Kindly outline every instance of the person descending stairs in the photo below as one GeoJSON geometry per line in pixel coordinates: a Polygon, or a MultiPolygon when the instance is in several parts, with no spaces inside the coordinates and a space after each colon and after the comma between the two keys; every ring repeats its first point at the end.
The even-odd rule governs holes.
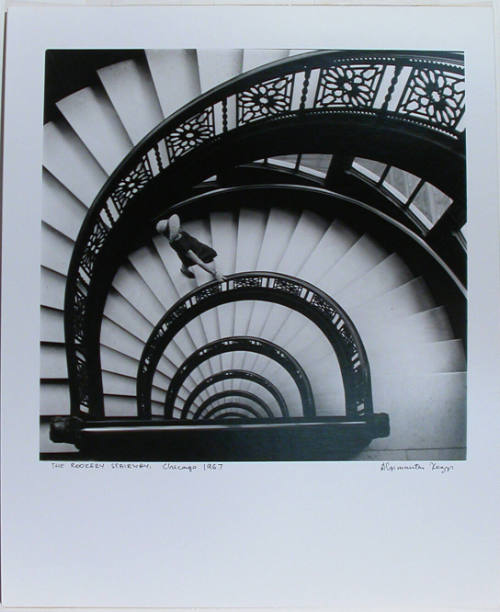
{"type": "Polygon", "coordinates": [[[217,256],[217,252],[211,247],[201,242],[187,232],[181,229],[180,217],[175,214],[166,219],[157,222],[156,227],[157,233],[165,235],[169,241],[170,246],[175,250],[182,263],[181,272],[188,278],[194,279],[196,277],[189,268],[195,265],[198,265],[212,275],[215,281],[221,282],[226,279],[217,269],[214,261],[217,256]]]}

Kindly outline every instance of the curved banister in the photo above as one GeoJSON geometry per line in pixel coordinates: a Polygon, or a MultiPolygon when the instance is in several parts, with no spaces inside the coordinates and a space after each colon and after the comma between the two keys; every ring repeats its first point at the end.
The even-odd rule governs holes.
{"type": "Polygon", "coordinates": [[[241,351],[255,353],[268,357],[284,368],[293,379],[299,392],[304,416],[310,417],[315,415],[315,405],[310,382],[303,368],[293,356],[280,346],[261,338],[246,336],[233,336],[220,339],[207,344],[193,352],[181,365],[170,382],[165,399],[165,419],[173,418],[174,405],[179,392],[185,381],[194,370],[201,364],[215,356],[231,352],[241,351]]]}
{"type": "Polygon", "coordinates": [[[262,418],[262,415],[259,414],[256,409],[248,405],[241,402],[237,402],[233,400],[220,405],[213,408],[205,415],[204,419],[209,420],[218,413],[224,410],[231,409],[239,409],[244,410],[250,414],[251,414],[253,418],[262,418]]]}
{"type": "Polygon", "coordinates": [[[265,402],[259,397],[253,393],[247,391],[235,389],[224,391],[222,391],[211,396],[202,403],[197,409],[193,415],[193,420],[203,418],[203,412],[213,403],[221,399],[228,397],[242,397],[250,400],[261,407],[268,418],[272,418],[275,416],[265,402]]]}
{"type": "Polygon", "coordinates": [[[187,398],[182,408],[181,419],[187,419],[192,405],[198,395],[209,387],[218,382],[234,379],[248,380],[259,385],[270,393],[276,401],[283,417],[289,416],[288,408],[282,394],[273,383],[266,378],[259,374],[245,370],[232,369],[219,372],[207,378],[197,385],[187,398]]]}
{"type": "MultiPolygon", "coordinates": [[[[215,416],[216,414],[225,410],[237,409],[250,413],[252,419],[258,419],[262,418],[256,410],[250,406],[241,402],[227,402],[218,406],[217,406],[208,412],[205,419],[207,421],[213,418],[224,418],[225,415],[223,414],[218,417],[215,416]]],[[[229,414],[236,415],[237,413],[230,412],[229,414]]],[[[237,416],[243,416],[242,414],[237,416]]]]}
{"type": "Polygon", "coordinates": [[[219,142],[225,134],[255,124],[274,124],[282,119],[287,121],[307,115],[343,115],[394,121],[429,130],[453,142],[460,138],[459,124],[464,111],[464,73],[459,54],[446,54],[369,51],[365,52],[323,51],[286,59],[246,73],[219,86],[184,107],[157,126],[134,148],[110,177],[95,199],[79,232],[69,269],[65,301],[65,329],[72,408],[73,414],[103,413],[102,406],[92,406],[91,393],[96,398],[97,381],[90,381],[91,361],[95,370],[100,368],[97,346],[90,346],[88,329],[93,329],[92,294],[98,282],[94,277],[109,239],[132,202],[153,180],[186,155],[211,143],[219,142]],[[229,108],[234,100],[235,117],[229,115],[229,108]],[[315,90],[309,91],[314,80],[315,90]],[[403,89],[396,88],[400,81],[403,89]]]}
{"type": "MultiPolygon", "coordinates": [[[[246,272],[230,275],[222,282],[210,282],[193,290],[174,304],[156,325],[145,344],[139,365],[137,379],[138,415],[147,418],[151,415],[151,394],[154,374],[161,356],[178,331],[200,314],[225,303],[246,300],[260,300],[281,304],[306,316],[321,330],[332,347],[339,364],[345,391],[346,413],[352,416],[372,412],[371,383],[369,365],[365,349],[355,326],[345,311],[327,294],[304,280],[273,272],[246,272]]],[[[173,398],[169,397],[169,406],[173,407],[173,398]]]]}
{"type": "Polygon", "coordinates": [[[251,206],[252,200],[244,200],[245,196],[249,196],[255,201],[261,201],[271,193],[274,203],[285,194],[288,202],[295,197],[303,197],[302,209],[311,206],[312,197],[324,200],[323,209],[328,206],[332,208],[341,201],[343,208],[355,210],[357,216],[368,215],[370,219],[367,229],[376,223],[381,224],[391,229],[391,234],[400,236],[398,241],[404,241],[418,250],[418,258],[428,260],[427,266],[432,266],[440,270],[443,276],[447,277],[455,290],[465,298],[467,294],[467,288],[450,266],[443,259],[420,235],[386,213],[360,200],[318,186],[277,183],[271,184],[265,183],[248,185],[225,187],[214,189],[206,193],[197,194],[175,204],[171,210],[181,215],[191,210],[205,208],[210,211],[214,201],[221,198],[235,199],[239,202],[244,201],[246,206],[251,206]]]}

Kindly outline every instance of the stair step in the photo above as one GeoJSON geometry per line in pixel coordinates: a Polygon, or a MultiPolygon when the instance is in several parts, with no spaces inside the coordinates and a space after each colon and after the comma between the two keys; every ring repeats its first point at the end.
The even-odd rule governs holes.
{"type": "Polygon", "coordinates": [[[45,169],[43,169],[42,178],[42,218],[45,223],[75,242],[80,227],[86,215],[87,209],[82,203],[55,178],[45,169]]]}
{"type": "Polygon", "coordinates": [[[354,308],[374,299],[410,281],[413,276],[410,270],[397,254],[391,254],[360,278],[349,284],[335,295],[336,300],[344,308],[348,310],[354,308]]]}
{"type": "Polygon", "coordinates": [[[295,211],[291,211],[274,208],[269,212],[266,227],[257,262],[257,270],[272,271],[276,269],[287,246],[292,236],[299,219],[299,214],[295,211]]]}
{"type": "Polygon", "coordinates": [[[82,142],[67,123],[62,120],[56,123],[52,122],[45,124],[43,138],[43,164],[51,174],[59,180],[72,194],[86,206],[90,207],[100,189],[106,180],[107,176],[82,142]],[[78,172],[73,171],[78,167],[78,172]]]}
{"type": "Polygon", "coordinates": [[[354,245],[359,240],[360,236],[356,231],[349,227],[339,220],[334,220],[329,227],[306,262],[305,262],[300,271],[300,277],[320,287],[321,279],[326,278],[329,270],[334,267],[337,263],[354,245]]]}
{"type": "Polygon", "coordinates": [[[348,314],[355,320],[355,324],[363,325],[366,330],[370,328],[375,328],[381,324],[387,324],[399,318],[425,311],[431,309],[435,306],[435,302],[425,282],[421,277],[417,277],[398,287],[378,297],[363,304],[349,309],[348,314]]]}
{"type": "MultiPolygon", "coordinates": [[[[258,269],[257,264],[260,250],[264,237],[268,213],[267,211],[261,210],[241,209],[239,213],[238,224],[237,245],[235,267],[235,272],[241,272],[258,269]]],[[[234,327],[234,335],[245,335],[251,315],[253,305],[248,302],[238,302],[235,304],[234,327]]]]}
{"type": "Polygon", "coordinates": [[[253,271],[258,269],[258,260],[265,233],[268,215],[268,211],[255,209],[241,209],[239,213],[237,228],[237,247],[235,263],[235,272],[253,271]]]}
{"type": "Polygon", "coordinates": [[[67,372],[67,368],[65,348],[63,344],[41,344],[40,351],[41,355],[40,376],[43,379],[66,379],[68,375],[67,372]]]}
{"type": "Polygon", "coordinates": [[[95,86],[84,88],[64,98],[57,103],[58,108],[76,133],[80,138],[105,172],[109,175],[127,154],[133,145],[104,90],[99,87],[95,86]]]}
{"type": "MultiPolygon", "coordinates": [[[[100,353],[102,369],[108,372],[119,374],[135,378],[137,377],[139,362],[132,358],[106,346],[101,346],[101,353],[100,353]]],[[[157,371],[158,385],[163,389],[167,389],[170,379],[164,373],[157,371]]]]}
{"type": "MultiPolygon", "coordinates": [[[[105,417],[137,416],[137,403],[135,397],[105,395],[104,399],[105,413],[105,417]]],[[[153,409],[156,414],[163,414],[163,403],[162,403],[156,401],[152,403],[153,409]]]]}
{"type": "MultiPolygon", "coordinates": [[[[300,216],[296,211],[291,211],[273,208],[269,213],[263,240],[257,263],[257,270],[262,271],[271,271],[276,270],[299,222],[300,216]]],[[[255,302],[252,308],[247,329],[244,335],[249,335],[250,328],[257,331],[258,336],[272,308],[271,303],[259,302],[255,302]]],[[[256,359],[252,355],[250,364],[256,359]]]]}
{"type": "Polygon", "coordinates": [[[236,254],[238,250],[238,231],[236,219],[232,212],[224,211],[218,211],[210,213],[210,222],[211,246],[217,251],[218,255],[216,261],[219,271],[226,275],[234,273],[236,266],[236,254]]]}
{"type": "Polygon", "coordinates": [[[203,50],[197,50],[197,58],[198,62],[201,91],[203,93],[224,82],[242,73],[243,51],[234,49],[205,49],[203,50]]]}
{"type": "Polygon", "coordinates": [[[40,385],[40,415],[66,415],[70,414],[70,397],[68,380],[60,382],[52,383],[42,381],[40,385]]]}
{"type": "Polygon", "coordinates": [[[336,295],[350,283],[361,277],[373,268],[387,256],[387,251],[372,239],[369,235],[365,234],[343,255],[327,273],[327,274],[317,282],[318,286],[332,296],[336,295]]]}
{"type": "Polygon", "coordinates": [[[196,51],[192,49],[182,49],[180,50],[146,50],[146,55],[152,77],[164,117],[167,117],[190,101],[199,96],[201,92],[196,51]]]}
{"type": "MultiPolygon", "coordinates": [[[[278,272],[293,276],[301,277],[301,270],[314,252],[328,228],[327,222],[315,214],[305,210],[301,215],[277,268],[278,272]]],[[[291,312],[275,306],[271,306],[263,326],[259,334],[272,341],[279,329],[285,324],[291,312]]]]}
{"type": "Polygon", "coordinates": [[[300,216],[281,258],[276,268],[277,272],[294,276],[298,274],[312,254],[328,228],[328,222],[316,214],[310,211],[303,211],[300,216]]]}
{"type": "Polygon", "coordinates": [[[130,303],[125,300],[118,294],[114,292],[109,292],[104,309],[104,315],[111,320],[117,322],[122,327],[143,341],[146,342],[153,328],[152,324],[139,313],[130,303]]]}
{"type": "Polygon", "coordinates": [[[375,439],[369,447],[373,449],[429,449],[459,447],[465,447],[466,425],[465,407],[466,397],[466,373],[440,373],[434,374],[407,376],[402,378],[394,374],[373,380],[373,394],[376,410],[390,413],[391,435],[387,438],[375,439]]]}
{"type": "MultiPolygon", "coordinates": [[[[125,395],[135,397],[136,395],[136,381],[135,377],[130,377],[117,373],[104,371],[102,376],[104,393],[108,395],[125,395]]],[[[165,391],[156,387],[153,387],[152,392],[152,400],[160,402],[164,401],[165,391]]]]}
{"type": "Polygon", "coordinates": [[[45,267],[66,277],[74,246],[72,241],[49,226],[42,224],[42,241],[41,264],[45,267]]]}
{"type": "Polygon", "coordinates": [[[409,331],[414,325],[418,332],[420,340],[424,342],[433,342],[443,340],[453,340],[455,338],[445,307],[439,306],[428,311],[417,313],[409,317],[406,322],[399,320],[395,323],[397,327],[396,332],[402,342],[404,342],[411,337],[409,331]]]}
{"type": "MultiPolygon", "coordinates": [[[[130,304],[140,306],[141,314],[153,326],[162,317],[165,311],[161,303],[157,300],[155,295],[150,286],[137,271],[137,266],[128,264],[120,267],[113,280],[113,289],[124,299],[130,304]]],[[[134,263],[137,263],[138,253],[133,254],[134,259],[134,263]]],[[[157,285],[160,286],[160,281],[157,285]]]]}
{"type": "Polygon", "coordinates": [[[139,362],[141,356],[143,345],[139,339],[120,327],[115,323],[106,318],[102,320],[101,333],[101,345],[106,346],[134,359],[139,362]]]}
{"type": "Polygon", "coordinates": [[[65,339],[64,332],[64,316],[63,311],[50,308],[42,307],[40,313],[41,319],[40,340],[43,342],[51,342],[64,343],[65,339]]]}
{"type": "MultiPolygon", "coordinates": [[[[219,271],[226,275],[234,273],[236,262],[236,254],[238,250],[237,238],[238,238],[237,224],[236,219],[232,212],[224,211],[214,212],[210,214],[210,227],[212,243],[212,247],[217,251],[218,255],[216,261],[219,271]]],[[[228,337],[234,335],[235,325],[235,303],[226,305],[224,308],[217,308],[212,311],[216,316],[215,320],[211,321],[211,325],[217,329],[221,337],[228,337]]],[[[221,369],[232,369],[233,356],[225,354],[220,356],[221,369]]]]}
{"type": "MultiPolygon", "coordinates": [[[[133,358],[101,344],[101,349],[100,356],[102,369],[111,372],[119,373],[126,376],[136,377],[138,369],[139,362],[133,358]]],[[[166,380],[169,380],[165,377],[166,380]]]]}
{"type": "Polygon", "coordinates": [[[66,281],[66,277],[62,274],[53,271],[46,268],[41,268],[41,305],[60,310],[64,310],[64,302],[66,281]]]}
{"type": "Polygon", "coordinates": [[[159,304],[154,306],[154,314],[151,315],[155,323],[177,300],[179,295],[172,282],[155,248],[151,244],[132,253],[129,258],[130,263],[159,304]]]}
{"type": "Polygon", "coordinates": [[[131,59],[99,69],[97,73],[132,143],[136,144],[164,118],[156,92],[147,64],[136,59],[131,59]]]}
{"type": "Polygon", "coordinates": [[[414,346],[414,350],[408,350],[408,346],[403,344],[394,349],[380,347],[378,351],[372,349],[370,353],[370,365],[373,376],[392,374],[396,371],[402,375],[415,372],[424,373],[465,372],[466,366],[464,348],[461,340],[443,340],[435,342],[423,342],[414,346]]]}
{"type": "MultiPolygon", "coordinates": [[[[154,295],[150,288],[132,266],[122,266],[115,276],[113,283],[116,293],[110,292],[104,310],[106,317],[117,322],[123,327],[131,331],[145,343],[152,332],[155,325],[164,314],[164,309],[154,295]],[[141,311],[136,308],[135,304],[140,305],[141,311]]],[[[191,347],[186,345],[182,341],[186,334],[181,332],[171,346],[169,358],[175,363],[180,364],[191,351],[191,347]]],[[[138,253],[135,252],[135,263],[138,263],[138,253]]]]}

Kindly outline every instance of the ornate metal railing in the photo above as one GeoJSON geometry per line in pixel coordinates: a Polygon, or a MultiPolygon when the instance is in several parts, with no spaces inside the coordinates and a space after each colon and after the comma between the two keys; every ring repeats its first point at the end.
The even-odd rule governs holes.
{"type": "MultiPolygon", "coordinates": [[[[259,397],[253,393],[247,391],[235,389],[230,389],[232,390],[223,391],[216,393],[207,399],[198,407],[193,416],[193,419],[209,418],[209,412],[205,415],[203,414],[206,409],[210,407],[211,404],[221,399],[229,397],[242,397],[250,400],[259,406],[263,411],[265,416],[269,418],[273,418],[276,416],[265,402],[259,397]]],[[[256,416],[262,417],[264,415],[259,415],[257,411],[256,416]]]]}
{"type": "Polygon", "coordinates": [[[266,378],[254,372],[243,370],[234,369],[222,371],[207,378],[197,385],[187,398],[182,408],[181,419],[185,419],[189,418],[189,412],[196,398],[207,388],[219,382],[235,379],[240,379],[250,381],[260,386],[270,393],[272,397],[276,400],[278,406],[283,417],[289,416],[288,408],[283,396],[276,386],[266,378]]]}
{"type": "MultiPolygon", "coordinates": [[[[346,313],[331,297],[311,284],[296,278],[272,272],[248,272],[228,276],[224,282],[210,282],[192,291],[172,306],[157,324],[145,345],[139,365],[137,381],[138,414],[142,417],[151,416],[151,393],[154,375],[160,358],[177,332],[193,319],[211,308],[230,302],[245,300],[261,300],[282,304],[303,314],[319,327],[330,343],[338,359],[343,380],[346,400],[346,413],[351,416],[372,412],[371,382],[368,361],[364,347],[355,326],[346,313]]],[[[175,405],[172,396],[167,394],[170,410],[175,405]]]]}
{"type": "Polygon", "coordinates": [[[342,52],[318,52],[287,59],[244,74],[208,92],[161,123],[136,146],[115,171],[99,193],[89,211],[78,237],[69,269],[65,302],[65,330],[73,414],[84,416],[93,413],[103,414],[102,406],[92,405],[102,401],[95,390],[100,384],[95,372],[100,369],[97,343],[95,336],[95,313],[92,308],[96,302],[94,291],[103,291],[103,285],[96,277],[105,248],[115,230],[142,191],[154,180],[187,156],[210,145],[223,142],[226,135],[255,126],[273,125],[281,121],[299,120],[307,115],[345,116],[354,118],[391,121],[428,130],[452,142],[459,139],[461,119],[464,111],[464,77],[463,62],[458,54],[445,54],[398,52],[342,52]]]}
{"type": "Polygon", "coordinates": [[[262,417],[256,409],[246,404],[239,402],[233,400],[220,405],[210,410],[205,416],[205,420],[209,420],[216,416],[219,413],[225,410],[234,409],[243,411],[247,413],[250,417],[246,416],[246,420],[248,418],[256,419],[254,418],[270,418],[268,417],[262,417]]]}
{"type": "Polygon", "coordinates": [[[174,406],[179,392],[185,381],[189,376],[199,365],[215,356],[231,352],[239,351],[256,353],[271,359],[283,367],[293,379],[299,392],[304,416],[311,417],[316,415],[314,400],[310,382],[303,368],[293,356],[281,347],[264,339],[246,336],[235,336],[220,339],[210,343],[193,352],[181,365],[172,379],[167,390],[165,405],[165,418],[170,419],[174,417],[174,406]]]}
{"type": "Polygon", "coordinates": [[[229,419],[237,419],[241,421],[245,418],[244,415],[238,413],[233,411],[228,411],[221,415],[216,418],[220,420],[229,419]]]}

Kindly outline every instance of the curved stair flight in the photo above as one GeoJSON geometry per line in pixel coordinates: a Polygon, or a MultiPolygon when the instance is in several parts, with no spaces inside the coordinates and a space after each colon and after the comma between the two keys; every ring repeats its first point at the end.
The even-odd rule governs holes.
{"type": "MultiPolygon", "coordinates": [[[[424,276],[415,274],[399,252],[369,232],[332,213],[329,219],[306,207],[300,210],[269,202],[256,207],[235,205],[231,210],[200,211],[196,218],[183,223],[184,229],[218,251],[217,264],[224,276],[257,271],[276,273],[305,280],[335,299],[350,316],[362,339],[370,365],[374,407],[390,415],[391,435],[374,440],[358,459],[464,458],[465,446],[466,367],[464,345],[453,328],[446,306],[435,299],[424,276]]],[[[41,365],[40,400],[42,417],[70,414],[70,396],[64,334],[64,299],[67,274],[75,242],[90,205],[120,162],[155,126],[197,96],[246,71],[297,53],[286,50],[147,50],[143,59],[129,59],[97,69],[95,82],[57,101],[58,115],[44,127],[42,247],[41,268],[41,365]]],[[[114,276],[104,309],[100,345],[105,416],[125,418],[137,416],[136,382],[143,348],[158,322],[179,299],[212,278],[198,267],[193,268],[195,279],[187,279],[180,271],[180,262],[164,236],[154,235],[147,243],[132,251],[114,276]]],[[[310,380],[318,417],[336,417],[344,413],[345,399],[340,368],[325,337],[307,317],[280,304],[250,300],[219,305],[195,318],[178,333],[160,359],[154,376],[151,396],[153,417],[163,416],[166,393],[179,367],[196,350],[223,337],[256,337],[277,345],[297,358],[310,380]]],[[[423,180],[400,171],[393,165],[358,157],[349,161],[352,172],[375,188],[384,188],[386,198],[409,202],[407,208],[425,224],[436,223],[452,201],[423,180]]],[[[290,374],[270,358],[254,353],[238,351],[216,355],[200,365],[184,380],[174,410],[179,419],[184,403],[202,382],[226,371],[245,371],[271,382],[279,390],[292,418],[302,416],[299,393],[290,374]]],[[[203,389],[193,400],[189,418],[210,405],[216,420],[237,421],[244,412],[250,418],[264,414],[263,405],[278,419],[282,413],[275,395],[253,379],[226,377],[203,389]]],[[[323,186],[330,176],[336,152],[299,154],[255,160],[248,172],[278,173],[323,186]]],[[[41,450],[49,453],[74,447],[49,442],[46,427],[41,427],[41,450]]],[[[217,177],[200,184],[208,189],[217,186],[217,177]]]]}

